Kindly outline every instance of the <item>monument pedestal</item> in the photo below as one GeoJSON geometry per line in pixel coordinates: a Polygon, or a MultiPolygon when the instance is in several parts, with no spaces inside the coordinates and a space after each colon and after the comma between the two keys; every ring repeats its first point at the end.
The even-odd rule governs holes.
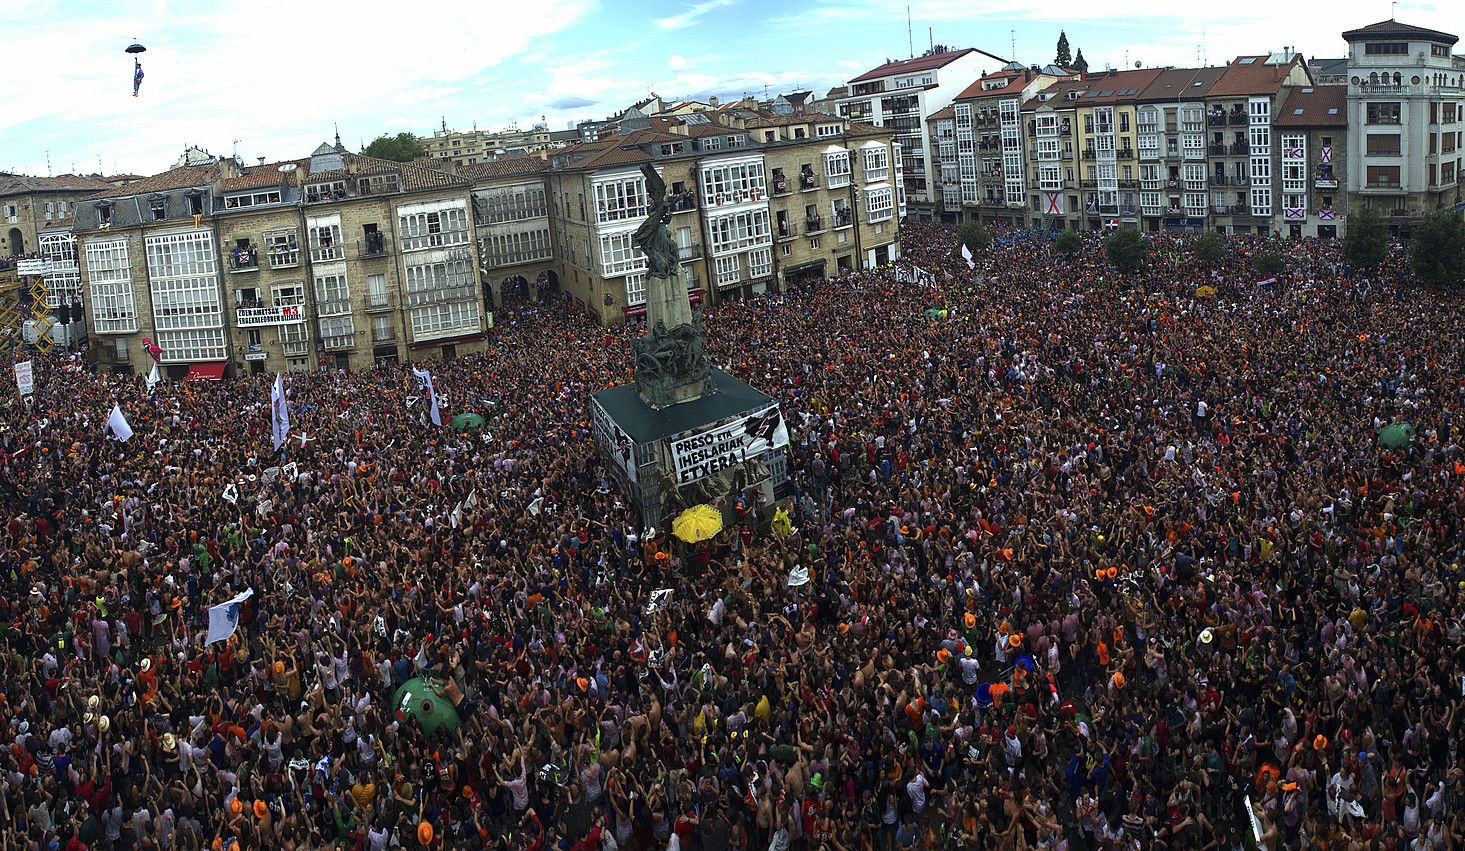
{"type": "Polygon", "coordinates": [[[788,496],[787,429],[775,399],[716,368],[709,370],[709,382],[716,391],[657,411],[643,401],[634,385],[620,385],[592,394],[591,406],[592,429],[598,452],[611,480],[640,513],[643,526],[665,527],[683,509],[698,504],[744,500],[747,505],[763,509],[788,496]]]}

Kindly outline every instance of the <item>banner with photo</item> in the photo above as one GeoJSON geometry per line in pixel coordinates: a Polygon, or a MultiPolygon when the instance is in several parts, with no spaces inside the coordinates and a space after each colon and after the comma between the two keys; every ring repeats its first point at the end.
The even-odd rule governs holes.
{"type": "Polygon", "coordinates": [[[630,437],[604,410],[597,400],[591,404],[592,426],[595,439],[607,452],[632,483],[639,483],[635,452],[635,445],[630,437]]]}
{"type": "Polygon", "coordinates": [[[788,430],[777,405],[770,405],[762,409],[718,426],[670,440],[667,445],[673,465],[678,486],[685,485],[773,450],[787,446],[789,442],[788,430]]]}

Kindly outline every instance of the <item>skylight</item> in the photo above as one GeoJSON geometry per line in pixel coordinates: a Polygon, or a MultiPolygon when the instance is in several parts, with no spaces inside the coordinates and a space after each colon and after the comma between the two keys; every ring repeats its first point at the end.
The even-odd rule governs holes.
{"type": "Polygon", "coordinates": [[[1295,108],[1293,112],[1294,115],[1301,115],[1305,112],[1303,108],[1295,108]]]}
{"type": "Polygon", "coordinates": [[[1238,60],[1238,64],[1243,65],[1248,65],[1252,64],[1256,61],[1254,57],[1241,58],[1243,59],[1238,60]]]}

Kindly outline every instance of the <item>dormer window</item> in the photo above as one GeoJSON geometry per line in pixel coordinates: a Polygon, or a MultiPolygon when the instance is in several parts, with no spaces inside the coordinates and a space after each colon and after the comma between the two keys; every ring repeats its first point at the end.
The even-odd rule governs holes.
{"type": "Polygon", "coordinates": [[[112,220],[113,203],[109,201],[102,202],[97,205],[100,227],[105,228],[110,227],[112,220]]]}
{"type": "Polygon", "coordinates": [[[203,197],[203,193],[197,190],[193,190],[187,194],[189,205],[191,215],[199,216],[204,213],[203,197]]]}

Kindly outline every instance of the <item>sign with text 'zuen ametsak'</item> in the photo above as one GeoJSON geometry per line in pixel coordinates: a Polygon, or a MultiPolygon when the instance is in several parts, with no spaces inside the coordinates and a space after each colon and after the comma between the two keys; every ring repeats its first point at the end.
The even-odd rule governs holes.
{"type": "Polygon", "coordinates": [[[302,305],[283,305],[282,306],[253,308],[237,308],[236,313],[236,326],[241,327],[251,327],[270,326],[301,323],[305,319],[302,305]]]}
{"type": "Polygon", "coordinates": [[[771,405],[753,413],[705,430],[678,437],[667,444],[679,486],[685,485],[773,450],[787,446],[789,441],[787,427],[776,405],[771,405]]]}

